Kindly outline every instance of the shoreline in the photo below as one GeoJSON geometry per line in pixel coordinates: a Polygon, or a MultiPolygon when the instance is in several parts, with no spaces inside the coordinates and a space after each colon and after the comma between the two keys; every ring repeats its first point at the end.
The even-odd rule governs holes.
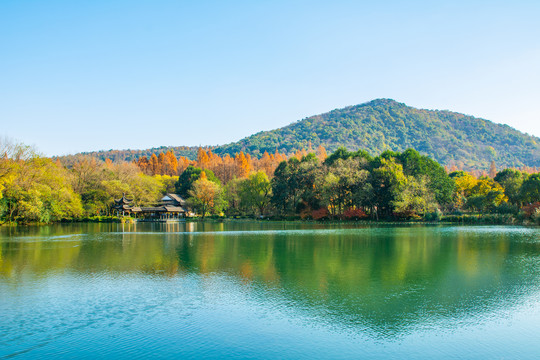
{"type": "Polygon", "coordinates": [[[200,223],[247,222],[276,222],[302,224],[341,225],[393,225],[466,225],[473,226],[482,225],[517,226],[538,227],[540,225],[530,221],[519,220],[515,217],[506,215],[472,215],[455,215],[443,216],[440,221],[408,220],[382,219],[378,220],[348,220],[332,219],[326,220],[274,218],[270,217],[262,219],[258,218],[211,217],[207,217],[203,220],[200,218],[187,218],[176,220],[148,220],[129,218],[106,217],[100,218],[88,218],[76,220],[64,221],[58,221],[47,223],[8,223],[0,224],[0,228],[32,226],[43,226],[63,224],[115,223],[135,224],[138,223],[200,223]],[[451,216],[454,220],[444,219],[451,216]]]}

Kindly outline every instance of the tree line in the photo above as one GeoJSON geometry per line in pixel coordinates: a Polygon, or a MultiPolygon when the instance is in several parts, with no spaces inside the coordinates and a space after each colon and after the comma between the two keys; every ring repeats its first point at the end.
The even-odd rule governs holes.
{"type": "Polygon", "coordinates": [[[271,154],[266,153],[259,159],[241,152],[233,156],[219,156],[206,149],[199,148],[196,161],[178,158],[171,152],[139,158],[131,162],[100,161],[88,156],[71,157],[69,163],[40,156],[31,148],[24,145],[0,141],[0,223],[45,223],[63,220],[75,220],[113,215],[111,205],[124,194],[135,200],[135,205],[154,205],[164,193],[174,192],[187,199],[190,205],[203,217],[208,216],[295,218],[320,220],[325,219],[415,219],[438,220],[445,214],[504,214],[519,219],[540,221],[540,174],[524,172],[518,169],[490,170],[491,176],[480,176],[461,170],[449,171],[435,161],[412,149],[401,152],[384,151],[376,157],[363,150],[351,152],[341,147],[328,156],[324,148],[301,150],[288,157],[278,152],[271,154]]]}
{"type": "Polygon", "coordinates": [[[253,172],[245,178],[235,178],[223,185],[211,170],[205,170],[191,166],[180,177],[177,189],[179,193],[196,201],[202,197],[201,190],[189,184],[213,182],[217,185],[213,191],[215,202],[207,201],[205,209],[216,214],[223,212],[229,216],[276,216],[285,218],[324,219],[414,219],[437,220],[444,214],[484,213],[495,214],[509,214],[540,218],[540,175],[527,173],[514,169],[506,169],[495,173],[494,177],[483,176],[477,177],[465,171],[454,171],[449,173],[440,164],[412,149],[401,152],[386,151],[375,157],[363,150],[352,152],[341,147],[324,160],[311,153],[300,158],[293,156],[278,165],[270,179],[264,171],[253,172]],[[204,179],[199,180],[200,173],[205,173],[204,179]]]}

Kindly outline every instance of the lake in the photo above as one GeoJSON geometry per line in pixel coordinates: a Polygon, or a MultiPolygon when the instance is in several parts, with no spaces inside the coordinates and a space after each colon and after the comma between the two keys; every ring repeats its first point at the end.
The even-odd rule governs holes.
{"type": "Polygon", "coordinates": [[[485,359],[489,358],[534,359],[540,355],[540,229],[523,227],[393,226],[327,225],[322,223],[239,222],[213,223],[64,224],[48,226],[0,228],[0,358],[101,358],[134,359],[138,358],[219,359],[345,359],[358,358],[381,359],[485,359]]]}

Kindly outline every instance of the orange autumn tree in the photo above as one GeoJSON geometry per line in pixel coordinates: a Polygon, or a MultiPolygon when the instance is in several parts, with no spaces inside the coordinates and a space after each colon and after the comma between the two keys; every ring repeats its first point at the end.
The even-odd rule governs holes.
{"type": "MultiPolygon", "coordinates": [[[[149,160],[145,155],[133,161],[140,169],[144,173],[150,175],[158,175],[179,176],[191,165],[204,169],[210,170],[220,179],[223,184],[227,184],[231,180],[235,178],[247,178],[252,172],[262,171],[266,173],[268,177],[273,177],[275,170],[281,161],[287,161],[287,156],[276,151],[274,154],[264,153],[260,159],[243,152],[238,153],[233,157],[228,154],[221,156],[212,152],[210,149],[200,147],[197,153],[197,160],[191,160],[184,156],[176,157],[173,151],[157,154],[153,153],[149,160]]],[[[304,149],[298,152],[298,156],[303,156],[308,152],[304,149]]]]}
{"type": "Polygon", "coordinates": [[[244,178],[248,176],[252,169],[252,167],[249,160],[252,158],[245,157],[247,156],[242,152],[241,152],[235,156],[236,172],[239,178],[244,178]]]}
{"type": "Polygon", "coordinates": [[[321,163],[327,158],[327,153],[325,147],[321,145],[319,145],[317,151],[317,156],[318,158],[321,163]]]}
{"type": "Polygon", "coordinates": [[[177,173],[178,162],[176,157],[172,151],[168,151],[163,157],[163,161],[161,165],[161,175],[164,175],[175,176],[177,173]]]}
{"type": "Polygon", "coordinates": [[[197,159],[197,166],[201,168],[202,169],[207,169],[210,161],[209,157],[207,153],[203,148],[199,148],[198,150],[197,159]]]}
{"type": "Polygon", "coordinates": [[[300,160],[305,156],[308,154],[308,153],[305,148],[300,149],[302,150],[297,150],[294,155],[298,160],[300,160]]]}
{"type": "Polygon", "coordinates": [[[193,165],[194,162],[190,160],[186,157],[182,156],[181,155],[178,159],[177,171],[177,175],[180,175],[188,166],[193,165]]]}
{"type": "Polygon", "coordinates": [[[148,175],[150,173],[149,168],[149,161],[147,157],[145,156],[142,157],[136,160],[134,160],[134,163],[137,164],[137,165],[143,173],[148,175]]]}
{"type": "Polygon", "coordinates": [[[152,175],[159,174],[160,174],[160,169],[161,171],[159,164],[158,157],[153,153],[150,158],[149,165],[149,170],[152,175]]]}
{"type": "Polygon", "coordinates": [[[272,174],[275,170],[272,165],[273,161],[273,156],[269,155],[267,151],[265,151],[262,157],[258,162],[258,168],[264,171],[268,176],[268,174],[272,174]]]}

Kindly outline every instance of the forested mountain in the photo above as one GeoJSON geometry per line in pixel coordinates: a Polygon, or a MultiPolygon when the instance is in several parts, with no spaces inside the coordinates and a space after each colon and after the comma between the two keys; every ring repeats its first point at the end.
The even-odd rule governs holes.
{"type": "Polygon", "coordinates": [[[364,149],[375,156],[385,150],[402,151],[408,148],[413,148],[445,165],[455,165],[467,168],[488,168],[491,161],[495,161],[498,167],[515,166],[540,166],[540,139],[520,132],[506,125],[496,124],[490,121],[450,111],[416,109],[390,99],[378,99],[367,103],[334,110],[324,114],[309,117],[282,128],[258,133],[236,142],[221,146],[213,150],[216,154],[233,153],[243,151],[258,157],[266,151],[270,153],[276,152],[291,153],[310,146],[315,149],[322,144],[330,153],[340,146],[344,146],[351,150],[364,149]]]}
{"type": "MultiPolygon", "coordinates": [[[[366,103],[334,110],[324,114],[309,117],[279,129],[260,132],[236,142],[213,148],[207,148],[220,155],[228,154],[232,156],[240,152],[248,153],[255,157],[261,157],[264,152],[292,154],[299,150],[324,146],[329,153],[342,146],[352,151],[360,149],[366,150],[374,156],[386,150],[401,151],[413,148],[444,165],[467,169],[487,169],[493,160],[498,168],[506,167],[540,166],[540,139],[523,133],[506,125],[496,124],[490,121],[450,111],[417,109],[389,99],[378,99],[366,103]]],[[[196,160],[198,147],[179,146],[175,147],[162,147],[143,150],[114,150],[84,153],[102,160],[109,159],[113,161],[131,161],[145,156],[149,158],[154,153],[166,152],[172,150],[176,157],[183,156],[191,160],[196,160]]],[[[69,162],[70,156],[64,156],[63,160],[69,162]]]]}

